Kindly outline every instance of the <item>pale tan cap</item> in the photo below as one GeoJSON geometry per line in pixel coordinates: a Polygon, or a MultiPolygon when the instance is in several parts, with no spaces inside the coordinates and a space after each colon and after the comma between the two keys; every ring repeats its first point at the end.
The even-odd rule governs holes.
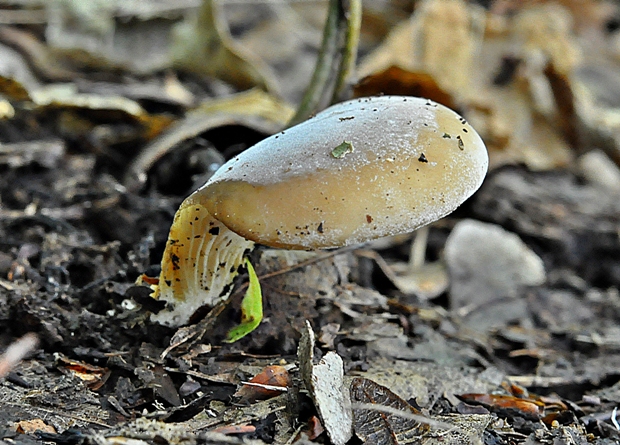
{"type": "Polygon", "coordinates": [[[213,217],[244,238],[267,246],[301,249],[331,248],[364,242],[376,238],[415,230],[452,212],[479,188],[487,172],[488,156],[484,143],[474,129],[457,113],[439,104],[425,99],[399,96],[383,96],[349,101],[331,107],[305,122],[266,139],[229,161],[198,191],[187,200],[203,204],[213,217]]]}

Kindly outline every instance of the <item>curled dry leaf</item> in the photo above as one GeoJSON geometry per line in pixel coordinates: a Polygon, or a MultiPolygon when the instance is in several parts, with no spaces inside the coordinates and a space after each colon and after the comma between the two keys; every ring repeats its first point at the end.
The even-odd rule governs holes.
{"type": "Polygon", "coordinates": [[[30,100],[30,95],[26,87],[20,82],[12,77],[8,76],[0,75],[0,93],[1,93],[8,98],[14,101],[23,101],[30,100]]]}
{"type": "MultiPolygon", "coordinates": [[[[3,26],[0,30],[0,41],[17,49],[27,59],[29,64],[38,77],[50,81],[56,81],[63,82],[73,80],[76,76],[76,72],[71,70],[49,51],[48,47],[41,42],[32,32],[25,31],[17,27],[3,26]]],[[[31,82],[38,84],[28,71],[27,76],[31,82]]]]}
{"type": "Polygon", "coordinates": [[[447,290],[449,286],[449,275],[445,264],[442,260],[430,263],[424,263],[418,267],[414,267],[409,263],[399,262],[390,264],[391,274],[387,276],[397,288],[406,295],[415,295],[424,300],[432,299],[437,297],[447,290]]]}
{"type": "Polygon", "coordinates": [[[308,421],[307,426],[307,432],[309,440],[314,440],[319,436],[325,431],[321,422],[319,418],[313,415],[308,421]]]}
{"type": "Polygon", "coordinates": [[[466,403],[482,405],[495,412],[509,410],[517,413],[524,417],[535,420],[540,419],[544,409],[545,404],[530,398],[526,399],[510,395],[488,394],[463,394],[458,397],[466,403]]]}
{"type": "Polygon", "coordinates": [[[213,0],[203,0],[196,16],[186,23],[179,24],[175,31],[172,48],[174,67],[201,75],[206,75],[218,78],[230,83],[241,89],[247,89],[257,86],[268,91],[277,91],[273,75],[267,65],[261,60],[251,54],[235,42],[231,37],[218,7],[213,0]]]}
{"type": "Polygon", "coordinates": [[[350,390],[353,409],[353,418],[355,434],[365,443],[374,444],[390,444],[394,445],[419,442],[423,434],[429,430],[428,425],[412,419],[411,415],[423,417],[420,412],[387,388],[368,379],[362,378],[355,378],[351,383],[350,390]],[[364,404],[364,408],[356,407],[356,404],[364,404]],[[376,409],[372,409],[367,405],[374,405],[376,409]]]}
{"type": "Polygon", "coordinates": [[[396,262],[388,263],[381,258],[377,263],[386,275],[399,290],[405,294],[411,295],[415,295],[422,299],[431,299],[437,297],[447,289],[449,284],[448,272],[444,261],[437,261],[430,263],[425,261],[429,230],[428,226],[419,229],[415,232],[415,236],[411,244],[409,259],[408,263],[402,262],[396,262]]]}
{"type": "Polygon", "coordinates": [[[163,366],[159,365],[153,365],[151,366],[145,365],[135,369],[135,373],[145,385],[145,386],[153,389],[154,394],[173,406],[180,406],[182,403],[181,399],[173,382],[170,376],[163,366]]]}
{"type": "Polygon", "coordinates": [[[111,373],[109,369],[70,359],[59,353],[56,357],[57,365],[62,369],[75,376],[85,383],[91,390],[95,391],[105,384],[111,373]]]}
{"type": "Polygon", "coordinates": [[[411,71],[403,68],[397,65],[391,65],[385,69],[368,75],[359,81],[354,88],[354,94],[358,97],[370,96],[382,94],[391,94],[429,98],[450,108],[456,108],[454,97],[439,86],[434,77],[425,72],[419,71],[411,71]]]}
{"type": "Polygon", "coordinates": [[[549,2],[545,4],[531,6],[523,9],[515,16],[512,30],[515,40],[522,42],[520,50],[522,57],[535,63],[533,59],[545,59],[556,68],[556,70],[564,75],[571,74],[580,61],[580,50],[573,37],[573,18],[569,10],[560,5],[549,2]]]}
{"type": "Polygon", "coordinates": [[[54,434],[57,432],[53,425],[47,424],[43,419],[36,419],[19,421],[15,426],[16,432],[20,434],[33,434],[39,432],[44,432],[54,434]]]}
{"type": "Polygon", "coordinates": [[[475,64],[475,55],[479,51],[482,38],[484,16],[480,8],[461,0],[427,0],[422,2],[412,17],[394,28],[384,43],[362,62],[359,72],[362,77],[396,66],[413,72],[417,71],[431,75],[439,87],[455,97],[460,98],[473,93],[471,80],[472,76],[472,69],[475,64]]]}
{"type": "Polygon", "coordinates": [[[36,111],[50,116],[57,120],[57,125],[66,134],[77,139],[81,138],[97,140],[101,144],[113,145],[131,140],[139,141],[150,140],[158,135],[171,124],[172,118],[162,115],[148,113],[139,103],[123,96],[81,93],[75,84],[53,84],[30,91],[29,94],[36,111]],[[108,131],[107,125],[119,126],[117,131],[108,131]]]}
{"type": "Polygon", "coordinates": [[[149,143],[133,161],[129,166],[125,175],[124,184],[129,190],[136,190],[143,186],[147,179],[147,174],[156,162],[184,141],[216,128],[231,125],[241,125],[266,134],[271,134],[281,130],[292,116],[294,111],[289,105],[269,94],[257,89],[222,98],[218,98],[205,102],[195,109],[187,114],[185,118],[177,122],[158,138],[149,143]]]}
{"type": "Polygon", "coordinates": [[[289,373],[285,367],[278,365],[271,365],[266,367],[258,374],[242,386],[234,395],[245,401],[249,401],[262,400],[277,396],[285,392],[292,382],[289,373]]]}

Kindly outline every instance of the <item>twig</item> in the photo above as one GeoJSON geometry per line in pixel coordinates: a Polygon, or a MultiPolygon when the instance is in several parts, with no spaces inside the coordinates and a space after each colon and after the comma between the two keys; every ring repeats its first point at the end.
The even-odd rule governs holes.
{"type": "Polygon", "coordinates": [[[297,269],[328,259],[337,255],[360,249],[362,247],[359,245],[353,245],[333,250],[321,255],[316,256],[307,260],[302,261],[296,264],[289,266],[283,268],[273,272],[267,273],[258,277],[259,280],[262,280],[285,274],[297,269]]]}
{"type": "Polygon", "coordinates": [[[370,403],[351,403],[351,408],[354,410],[368,410],[400,417],[404,419],[416,421],[433,427],[447,431],[458,429],[456,426],[448,423],[436,420],[421,414],[416,414],[398,409],[390,406],[370,403]]]}

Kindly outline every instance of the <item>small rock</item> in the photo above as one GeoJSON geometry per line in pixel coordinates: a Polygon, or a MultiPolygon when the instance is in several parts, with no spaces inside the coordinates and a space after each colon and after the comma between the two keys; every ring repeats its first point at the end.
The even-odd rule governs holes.
{"type": "Polygon", "coordinates": [[[599,150],[593,150],[583,155],[579,158],[578,165],[582,175],[590,182],[604,187],[610,190],[620,191],[620,170],[616,164],[603,152],[599,150]]]}
{"type": "Polygon", "coordinates": [[[505,230],[500,226],[472,220],[464,220],[457,224],[448,238],[445,249],[445,257],[450,274],[450,299],[452,309],[464,316],[464,322],[468,327],[477,331],[485,331],[528,316],[526,300],[521,297],[525,286],[539,285],[545,282],[546,276],[542,260],[522,242],[518,236],[505,230]]]}

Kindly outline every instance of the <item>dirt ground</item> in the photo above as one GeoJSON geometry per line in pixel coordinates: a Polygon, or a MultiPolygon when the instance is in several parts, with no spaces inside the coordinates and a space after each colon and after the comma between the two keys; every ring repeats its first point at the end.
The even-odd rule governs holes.
{"type": "MultiPolygon", "coordinates": [[[[381,6],[364,4],[359,73],[372,76],[356,85],[356,94],[376,93],[422,95],[456,108],[477,128],[489,148],[490,168],[482,187],[454,213],[430,225],[428,232],[401,235],[339,250],[300,252],[259,247],[250,254],[263,290],[264,320],[254,332],[234,343],[225,343],[227,332],[239,323],[248,276],[241,272],[226,303],[198,311],[186,327],[166,327],[149,319],[165,305],[153,298],[144,277],[157,277],[172,218],[182,200],[229,158],[284,127],[308,82],[320,42],[326,3],[221,7],[236,43],[244,46],[230,73],[170,61],[156,43],[197,6],[154,2],[149,14],[129,10],[127,5],[80,12],[60,1],[57,10],[42,3],[1,2],[0,69],[0,352],[0,444],[217,444],[308,443],[620,444],[617,408],[620,403],[620,158],[620,90],[617,4],[601,2],[471,2],[432,0],[424,2],[386,2],[381,6]],[[407,28],[438,42],[408,66],[400,59],[407,28]],[[432,37],[444,26],[451,28],[461,44],[453,55],[467,75],[432,60],[457,44],[432,37]],[[434,17],[447,3],[472,19],[461,36],[461,22],[434,17]],[[141,53],[129,44],[137,35],[149,36],[141,53]],[[480,17],[487,17],[476,39],[472,35],[480,17]],[[414,249],[422,249],[422,260],[413,266],[414,249]],[[456,237],[468,224],[471,240],[456,237]],[[244,384],[254,378],[267,389],[244,384]],[[247,90],[246,83],[271,91],[247,90]],[[88,22],[89,13],[105,21],[88,22]],[[86,44],[96,35],[100,46],[86,44]]],[[[213,46],[226,47],[231,37],[225,32],[213,46]]]]}

